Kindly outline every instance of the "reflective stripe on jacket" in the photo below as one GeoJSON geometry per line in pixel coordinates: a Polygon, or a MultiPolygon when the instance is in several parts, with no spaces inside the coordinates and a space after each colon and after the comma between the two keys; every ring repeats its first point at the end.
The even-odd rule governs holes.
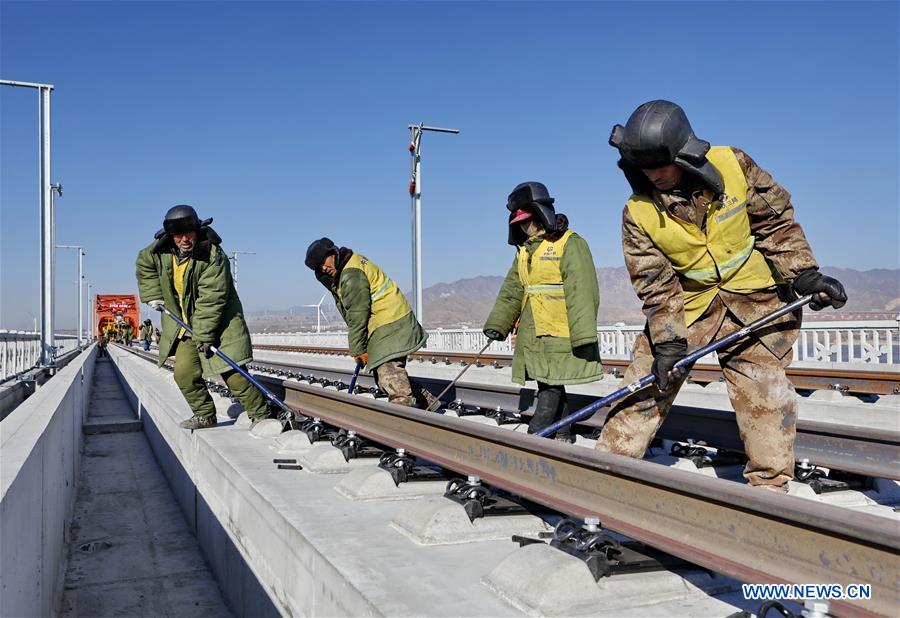
{"type": "Polygon", "coordinates": [[[518,274],[524,288],[522,299],[522,310],[530,300],[531,309],[535,324],[536,336],[569,337],[569,328],[564,287],[560,264],[567,243],[573,232],[568,229],[557,241],[543,240],[530,258],[527,249],[523,246],[519,247],[517,257],[518,274]]]}
{"type": "MultiPolygon", "coordinates": [[[[379,327],[392,323],[408,315],[412,310],[410,306],[396,284],[376,265],[360,254],[354,253],[345,265],[344,270],[354,268],[361,270],[365,275],[371,291],[371,312],[368,322],[368,331],[370,335],[379,327]]],[[[340,298],[342,304],[344,299],[340,298]]]]}
{"type": "Polygon", "coordinates": [[[722,195],[710,202],[707,212],[705,231],[671,214],[646,196],[633,194],[626,206],[632,218],[671,262],[681,281],[684,294],[685,323],[689,326],[702,315],[720,289],[745,294],[773,287],[776,283],[772,267],[755,247],[755,239],[750,230],[750,222],[746,211],[748,190],[748,184],[738,161],[732,150],[727,147],[712,147],[706,156],[723,178],[725,189],[722,195]]]}

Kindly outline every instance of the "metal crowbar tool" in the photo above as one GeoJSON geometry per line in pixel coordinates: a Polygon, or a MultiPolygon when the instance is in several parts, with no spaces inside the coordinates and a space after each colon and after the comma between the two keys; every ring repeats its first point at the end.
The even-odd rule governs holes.
{"type": "Polygon", "coordinates": [[[440,406],[441,399],[457,382],[470,367],[477,363],[480,358],[485,352],[493,341],[489,339],[487,343],[477,354],[474,360],[463,368],[457,375],[444,389],[437,397],[435,401],[426,408],[427,412],[433,411],[440,406]]]}
{"type": "MultiPolygon", "coordinates": [[[[239,373],[258,389],[271,402],[278,406],[283,412],[279,416],[279,420],[285,423],[293,429],[293,424],[296,413],[280,399],[253,377],[243,368],[236,363],[215,346],[210,344],[210,349],[233,369],[239,373]]],[[[193,335],[192,329],[184,321],[171,311],[164,306],[160,306],[158,310],[168,316],[187,332],[193,335]]]]}
{"type": "MultiPolygon", "coordinates": [[[[763,326],[787,314],[800,309],[812,300],[812,295],[807,295],[771,313],[764,316],[735,332],[694,351],[675,364],[674,368],[687,368],[702,357],[732,344],[743,338],[763,326]]],[[[562,428],[589,417],[602,408],[645,388],[651,385],[657,379],[653,374],[649,374],[588,405],[535,433],[536,436],[545,437],[551,435],[562,428]]]]}

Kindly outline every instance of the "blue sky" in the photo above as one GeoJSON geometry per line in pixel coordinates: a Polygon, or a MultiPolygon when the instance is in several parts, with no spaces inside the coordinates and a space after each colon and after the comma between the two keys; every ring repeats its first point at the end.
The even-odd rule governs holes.
{"type": "MultiPolygon", "coordinates": [[[[423,145],[424,285],[471,276],[505,273],[513,254],[506,241],[505,197],[518,182],[535,179],[546,183],[576,230],[589,240],[597,266],[621,266],[620,215],[628,190],[607,140],[611,126],[647,99],[668,98],[684,106],[699,136],[716,144],[740,145],[792,193],[796,210],[821,264],[865,269],[899,267],[900,216],[898,206],[898,2],[437,3],[0,2],[0,77],[53,84],[53,177],[65,187],[57,206],[57,243],[86,245],[86,276],[102,294],[134,291],[133,262],[172,204],[191,203],[203,217],[213,216],[226,250],[255,250],[240,261],[240,293],[247,311],[316,302],[322,291],[302,262],[307,243],[323,234],[372,258],[409,290],[410,259],[408,123],[459,127],[459,136],[427,134],[423,145]]],[[[0,328],[25,328],[38,312],[39,246],[35,93],[0,87],[0,328]]],[[[58,252],[58,326],[75,324],[75,252],[58,252]]]]}

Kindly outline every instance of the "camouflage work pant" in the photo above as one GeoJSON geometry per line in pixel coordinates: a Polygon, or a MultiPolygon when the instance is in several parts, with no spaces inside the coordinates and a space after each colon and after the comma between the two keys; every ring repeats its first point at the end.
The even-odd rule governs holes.
{"type": "MultiPolygon", "coordinates": [[[[798,406],[794,389],[784,372],[792,357],[790,348],[782,357],[776,356],[753,335],[718,354],[748,462],[743,474],[750,485],[781,485],[793,478],[794,458],[793,450],[798,406]]],[[[650,442],[664,420],[684,379],[662,393],[653,385],[624,400],[611,411],[596,447],[600,450],[638,458],[643,456],[650,442]]],[[[739,330],[742,325],[719,303],[688,329],[689,345],[693,349],[739,330]]],[[[653,359],[650,344],[643,332],[634,343],[634,359],[624,375],[624,382],[628,383],[650,373],[653,359]]]]}
{"type": "Polygon", "coordinates": [[[387,393],[391,403],[424,409],[428,408],[436,399],[430,392],[414,380],[410,379],[405,368],[407,360],[405,357],[386,362],[374,369],[375,381],[379,388],[387,393]]]}
{"type": "MultiPolygon", "coordinates": [[[[201,417],[215,416],[216,412],[214,403],[203,379],[199,355],[195,343],[189,338],[176,341],[174,379],[194,414],[201,417]]],[[[238,372],[231,370],[223,373],[222,377],[229,389],[245,409],[251,418],[266,417],[269,413],[265,398],[260,391],[238,372]]]]}

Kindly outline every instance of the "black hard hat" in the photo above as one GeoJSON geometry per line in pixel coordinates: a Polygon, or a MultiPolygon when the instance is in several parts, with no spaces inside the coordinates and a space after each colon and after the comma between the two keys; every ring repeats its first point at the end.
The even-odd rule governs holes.
{"type": "Polygon", "coordinates": [[[529,181],[518,184],[508,196],[507,207],[511,214],[510,222],[519,210],[528,210],[534,212],[539,223],[547,230],[554,230],[556,223],[556,218],[554,205],[555,199],[551,197],[546,186],[539,182],[529,181]]]}
{"type": "Polygon", "coordinates": [[[330,254],[337,254],[338,250],[334,243],[328,237],[324,237],[311,243],[307,250],[305,261],[306,266],[316,272],[321,266],[326,257],[330,254]]]}
{"type": "Polygon", "coordinates": [[[717,193],[721,193],[725,189],[719,174],[706,158],[711,144],[697,138],[683,109],[675,103],[664,100],[655,100],[640,105],[632,114],[624,127],[618,124],[613,127],[608,143],[618,149],[621,156],[619,165],[634,188],[635,179],[642,180],[634,174],[643,169],[656,169],[673,163],[697,177],[717,193]]]}
{"type": "Polygon", "coordinates": [[[534,219],[548,232],[554,231],[557,226],[557,218],[554,206],[555,199],[551,197],[546,186],[539,182],[529,181],[518,184],[508,196],[507,207],[510,213],[509,218],[510,227],[508,240],[509,244],[516,246],[522,244],[527,238],[514,223],[519,212],[523,210],[533,212],[535,216],[534,219]]]}
{"type": "Polygon", "coordinates": [[[199,231],[201,227],[201,222],[194,208],[188,205],[176,205],[168,210],[165,216],[163,224],[164,229],[168,234],[183,233],[193,231],[199,231]]]}
{"type": "Polygon", "coordinates": [[[545,185],[539,182],[529,181],[518,184],[508,196],[508,200],[507,207],[510,212],[515,212],[520,209],[530,206],[535,203],[546,205],[552,205],[556,199],[551,197],[548,190],[545,185]]]}

